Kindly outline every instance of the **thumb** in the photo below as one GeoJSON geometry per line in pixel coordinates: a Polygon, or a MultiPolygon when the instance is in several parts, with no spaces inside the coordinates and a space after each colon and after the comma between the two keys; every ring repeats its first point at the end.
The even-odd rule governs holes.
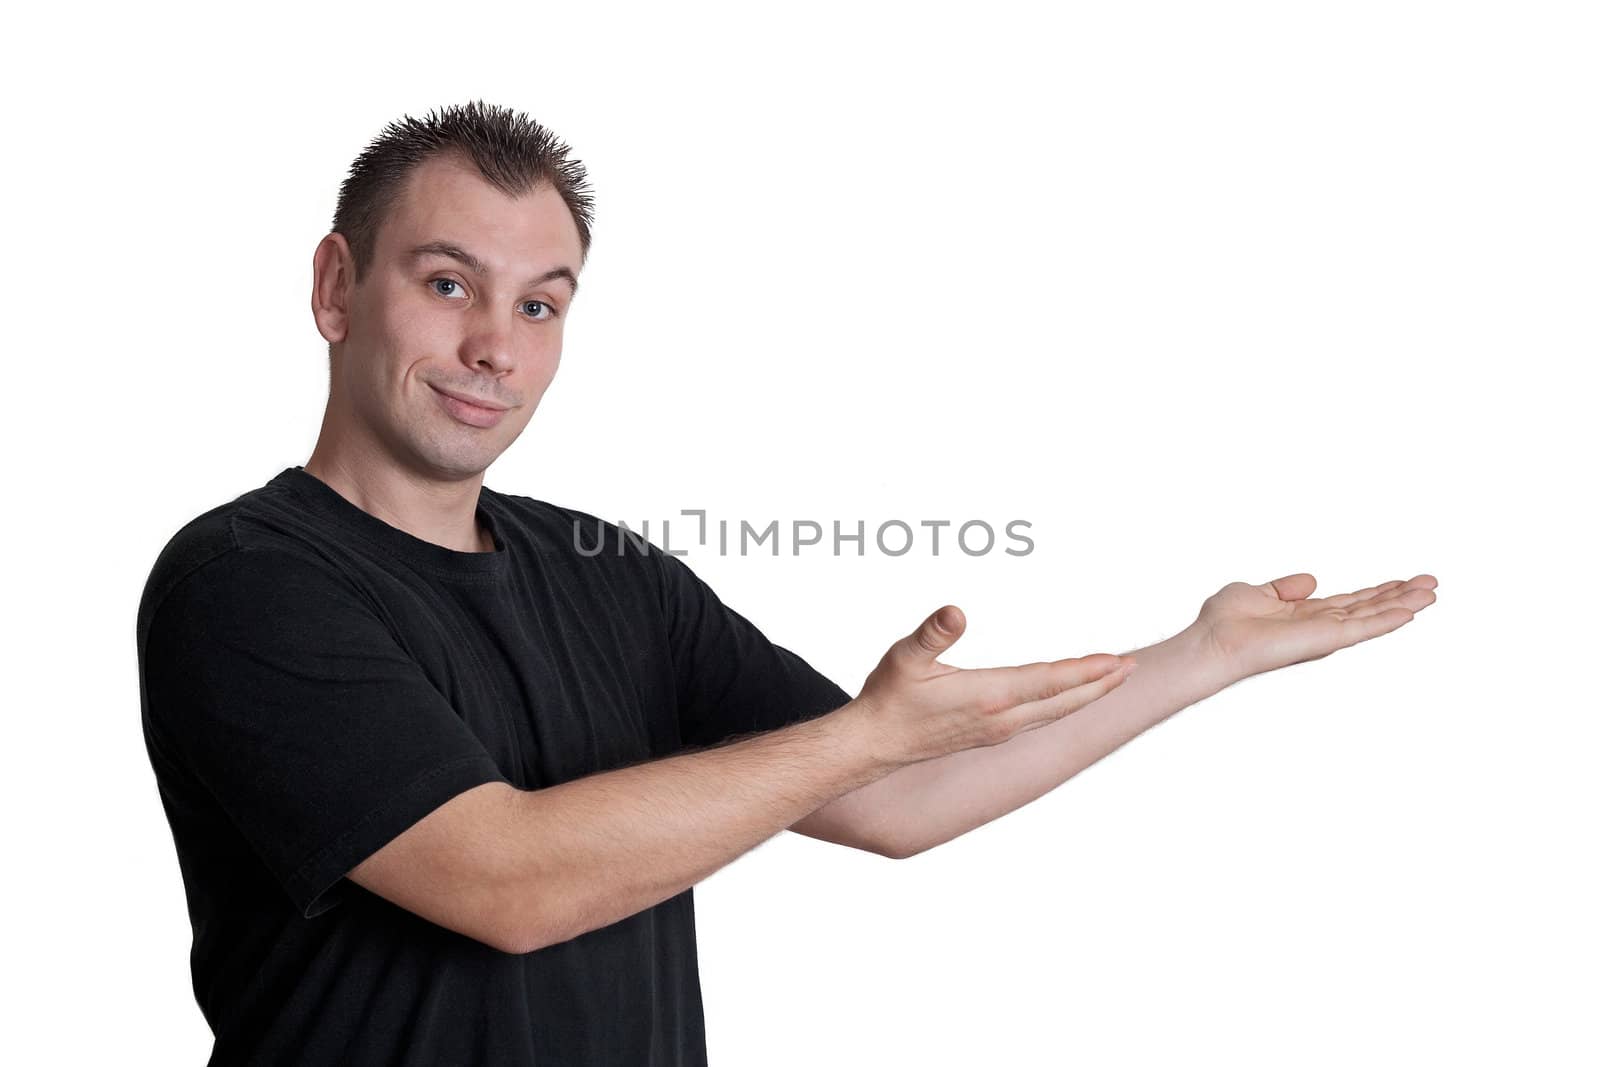
{"type": "Polygon", "coordinates": [[[1254,587],[1273,596],[1284,602],[1303,600],[1316,588],[1316,579],[1309,573],[1299,572],[1254,587]]]}
{"type": "Polygon", "coordinates": [[[930,661],[953,645],[964,631],[966,623],[963,611],[954,605],[945,605],[932,614],[912,633],[897,643],[897,651],[903,658],[919,661],[930,661]]]}

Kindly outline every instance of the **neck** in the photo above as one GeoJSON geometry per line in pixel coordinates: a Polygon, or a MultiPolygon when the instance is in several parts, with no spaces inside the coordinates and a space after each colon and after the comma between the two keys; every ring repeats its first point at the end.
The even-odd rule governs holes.
{"type": "Polygon", "coordinates": [[[476,522],[476,511],[482,487],[482,473],[457,481],[429,480],[392,464],[362,463],[328,455],[319,445],[302,467],[351,503],[379,519],[422,540],[461,552],[493,552],[493,538],[476,522]]]}

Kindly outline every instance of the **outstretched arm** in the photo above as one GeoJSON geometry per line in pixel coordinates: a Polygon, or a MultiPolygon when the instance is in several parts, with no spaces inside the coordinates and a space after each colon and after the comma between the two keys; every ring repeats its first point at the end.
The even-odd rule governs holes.
{"type": "Polygon", "coordinates": [[[1068,716],[994,746],[974,748],[906,766],[831,802],[790,829],[805,834],[824,824],[881,826],[888,856],[901,859],[942,844],[1041,797],[1088,766],[1177,711],[1225,687],[1206,649],[1190,630],[1167,640],[1126,654],[1136,661],[1134,672],[1114,690],[1068,716]]]}
{"type": "MultiPolygon", "coordinates": [[[[415,914],[511,953],[531,952],[610,924],[676,895],[817,807],[890,771],[977,744],[992,744],[1083,707],[1121,683],[1117,657],[1100,655],[1004,668],[959,671],[934,661],[952,639],[935,612],[912,634],[895,642],[868,678],[859,697],[827,713],[746,739],[602,772],[535,790],[519,790],[503,782],[464,791],[394,838],[349,874],[351,880],[415,914]]],[[[861,842],[877,851],[870,834],[861,842]]]]}
{"type": "Polygon", "coordinates": [[[1396,580],[1341,596],[1308,600],[1316,579],[1304,572],[1259,585],[1232,582],[1206,601],[1194,623],[1170,639],[1129,653],[1138,668],[1122,685],[1077,711],[994,746],[971,748],[903,767],[829,803],[791,829],[804,833],[828,826],[879,826],[889,854],[901,859],[939,845],[1033,801],[1166,718],[1245,677],[1322,656],[1398,628],[1433,601],[1437,580],[1425,574],[1404,582],[1396,580]]]}

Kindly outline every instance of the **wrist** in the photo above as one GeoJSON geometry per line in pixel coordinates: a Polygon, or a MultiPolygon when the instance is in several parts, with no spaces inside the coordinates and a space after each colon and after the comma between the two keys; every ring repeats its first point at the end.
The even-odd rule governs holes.
{"type": "Polygon", "coordinates": [[[1184,675],[1192,679],[1198,691],[1196,700],[1212,695],[1240,680],[1245,676],[1229,658],[1215,641],[1210,627],[1195,623],[1168,640],[1175,658],[1182,665],[1181,670],[1184,675]]]}
{"type": "Polygon", "coordinates": [[[858,697],[826,716],[830,728],[849,755],[850,762],[873,780],[909,764],[884,728],[882,718],[874,707],[858,697]]]}

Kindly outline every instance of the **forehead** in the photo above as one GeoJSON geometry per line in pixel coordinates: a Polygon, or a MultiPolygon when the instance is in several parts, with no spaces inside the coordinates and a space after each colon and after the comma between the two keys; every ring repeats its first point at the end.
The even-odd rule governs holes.
{"type": "Polygon", "coordinates": [[[422,241],[443,240],[470,248],[493,261],[511,266],[530,259],[558,261],[576,270],[582,261],[581,239],[569,208],[553,186],[542,182],[521,196],[511,197],[483,179],[472,165],[447,157],[434,157],[417,166],[407,178],[379,235],[379,254],[398,257],[422,241]]]}

